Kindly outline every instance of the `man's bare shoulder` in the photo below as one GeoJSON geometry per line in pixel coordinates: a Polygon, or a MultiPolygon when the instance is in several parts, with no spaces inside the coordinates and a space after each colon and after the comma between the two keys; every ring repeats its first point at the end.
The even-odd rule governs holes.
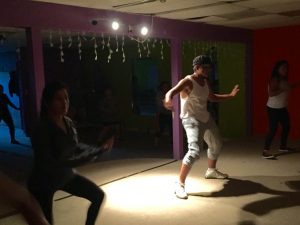
{"type": "Polygon", "coordinates": [[[191,75],[187,75],[183,77],[179,82],[186,83],[187,84],[191,84],[192,83],[191,79],[191,75]]]}

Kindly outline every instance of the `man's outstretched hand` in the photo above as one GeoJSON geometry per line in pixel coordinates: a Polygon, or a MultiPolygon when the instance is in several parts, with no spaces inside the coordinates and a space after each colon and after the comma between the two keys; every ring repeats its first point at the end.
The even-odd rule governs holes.
{"type": "Polygon", "coordinates": [[[235,85],[233,89],[230,94],[232,97],[235,97],[240,90],[239,85],[235,85]]]}

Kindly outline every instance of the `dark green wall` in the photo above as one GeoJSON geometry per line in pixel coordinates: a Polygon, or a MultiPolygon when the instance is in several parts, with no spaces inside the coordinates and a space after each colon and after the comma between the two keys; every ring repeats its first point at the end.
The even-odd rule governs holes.
{"type": "MultiPolygon", "coordinates": [[[[112,59],[110,63],[101,63],[102,70],[105,71],[105,77],[113,87],[115,91],[116,96],[118,96],[120,101],[120,107],[122,110],[122,116],[124,120],[125,124],[127,128],[136,128],[140,130],[154,129],[155,126],[154,117],[141,116],[137,115],[132,112],[132,95],[131,78],[133,70],[133,63],[134,59],[138,58],[137,50],[137,46],[135,42],[131,42],[125,46],[124,50],[125,50],[127,62],[122,64],[122,57],[120,53],[112,56],[112,59]]],[[[158,68],[159,77],[159,81],[165,80],[170,81],[171,77],[170,66],[170,49],[164,40],[164,58],[162,61],[160,52],[161,50],[160,45],[156,44],[156,48],[151,48],[151,53],[152,59],[156,61],[158,68]]],[[[147,54],[143,49],[143,57],[147,54]]]]}

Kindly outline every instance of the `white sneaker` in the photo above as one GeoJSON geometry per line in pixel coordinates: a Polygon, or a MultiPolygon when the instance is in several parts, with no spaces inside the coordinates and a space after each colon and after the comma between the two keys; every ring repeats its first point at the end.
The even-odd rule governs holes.
{"type": "Polygon", "coordinates": [[[229,175],[227,174],[222,173],[216,169],[212,171],[207,170],[206,175],[205,173],[205,178],[208,179],[225,179],[229,177],[229,175]]]}
{"type": "Polygon", "coordinates": [[[182,199],[188,199],[188,196],[186,192],[185,191],[185,185],[180,183],[181,182],[176,182],[175,190],[175,194],[177,198],[182,199]]]}

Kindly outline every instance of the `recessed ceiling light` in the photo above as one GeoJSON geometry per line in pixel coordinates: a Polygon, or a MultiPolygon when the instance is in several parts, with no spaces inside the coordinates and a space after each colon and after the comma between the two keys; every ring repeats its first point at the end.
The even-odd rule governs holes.
{"type": "Polygon", "coordinates": [[[117,21],[113,21],[112,24],[112,29],[114,30],[118,30],[120,25],[119,24],[117,21]]]}
{"type": "Polygon", "coordinates": [[[148,28],[144,26],[141,28],[141,34],[144,36],[148,34],[148,28]]]}

